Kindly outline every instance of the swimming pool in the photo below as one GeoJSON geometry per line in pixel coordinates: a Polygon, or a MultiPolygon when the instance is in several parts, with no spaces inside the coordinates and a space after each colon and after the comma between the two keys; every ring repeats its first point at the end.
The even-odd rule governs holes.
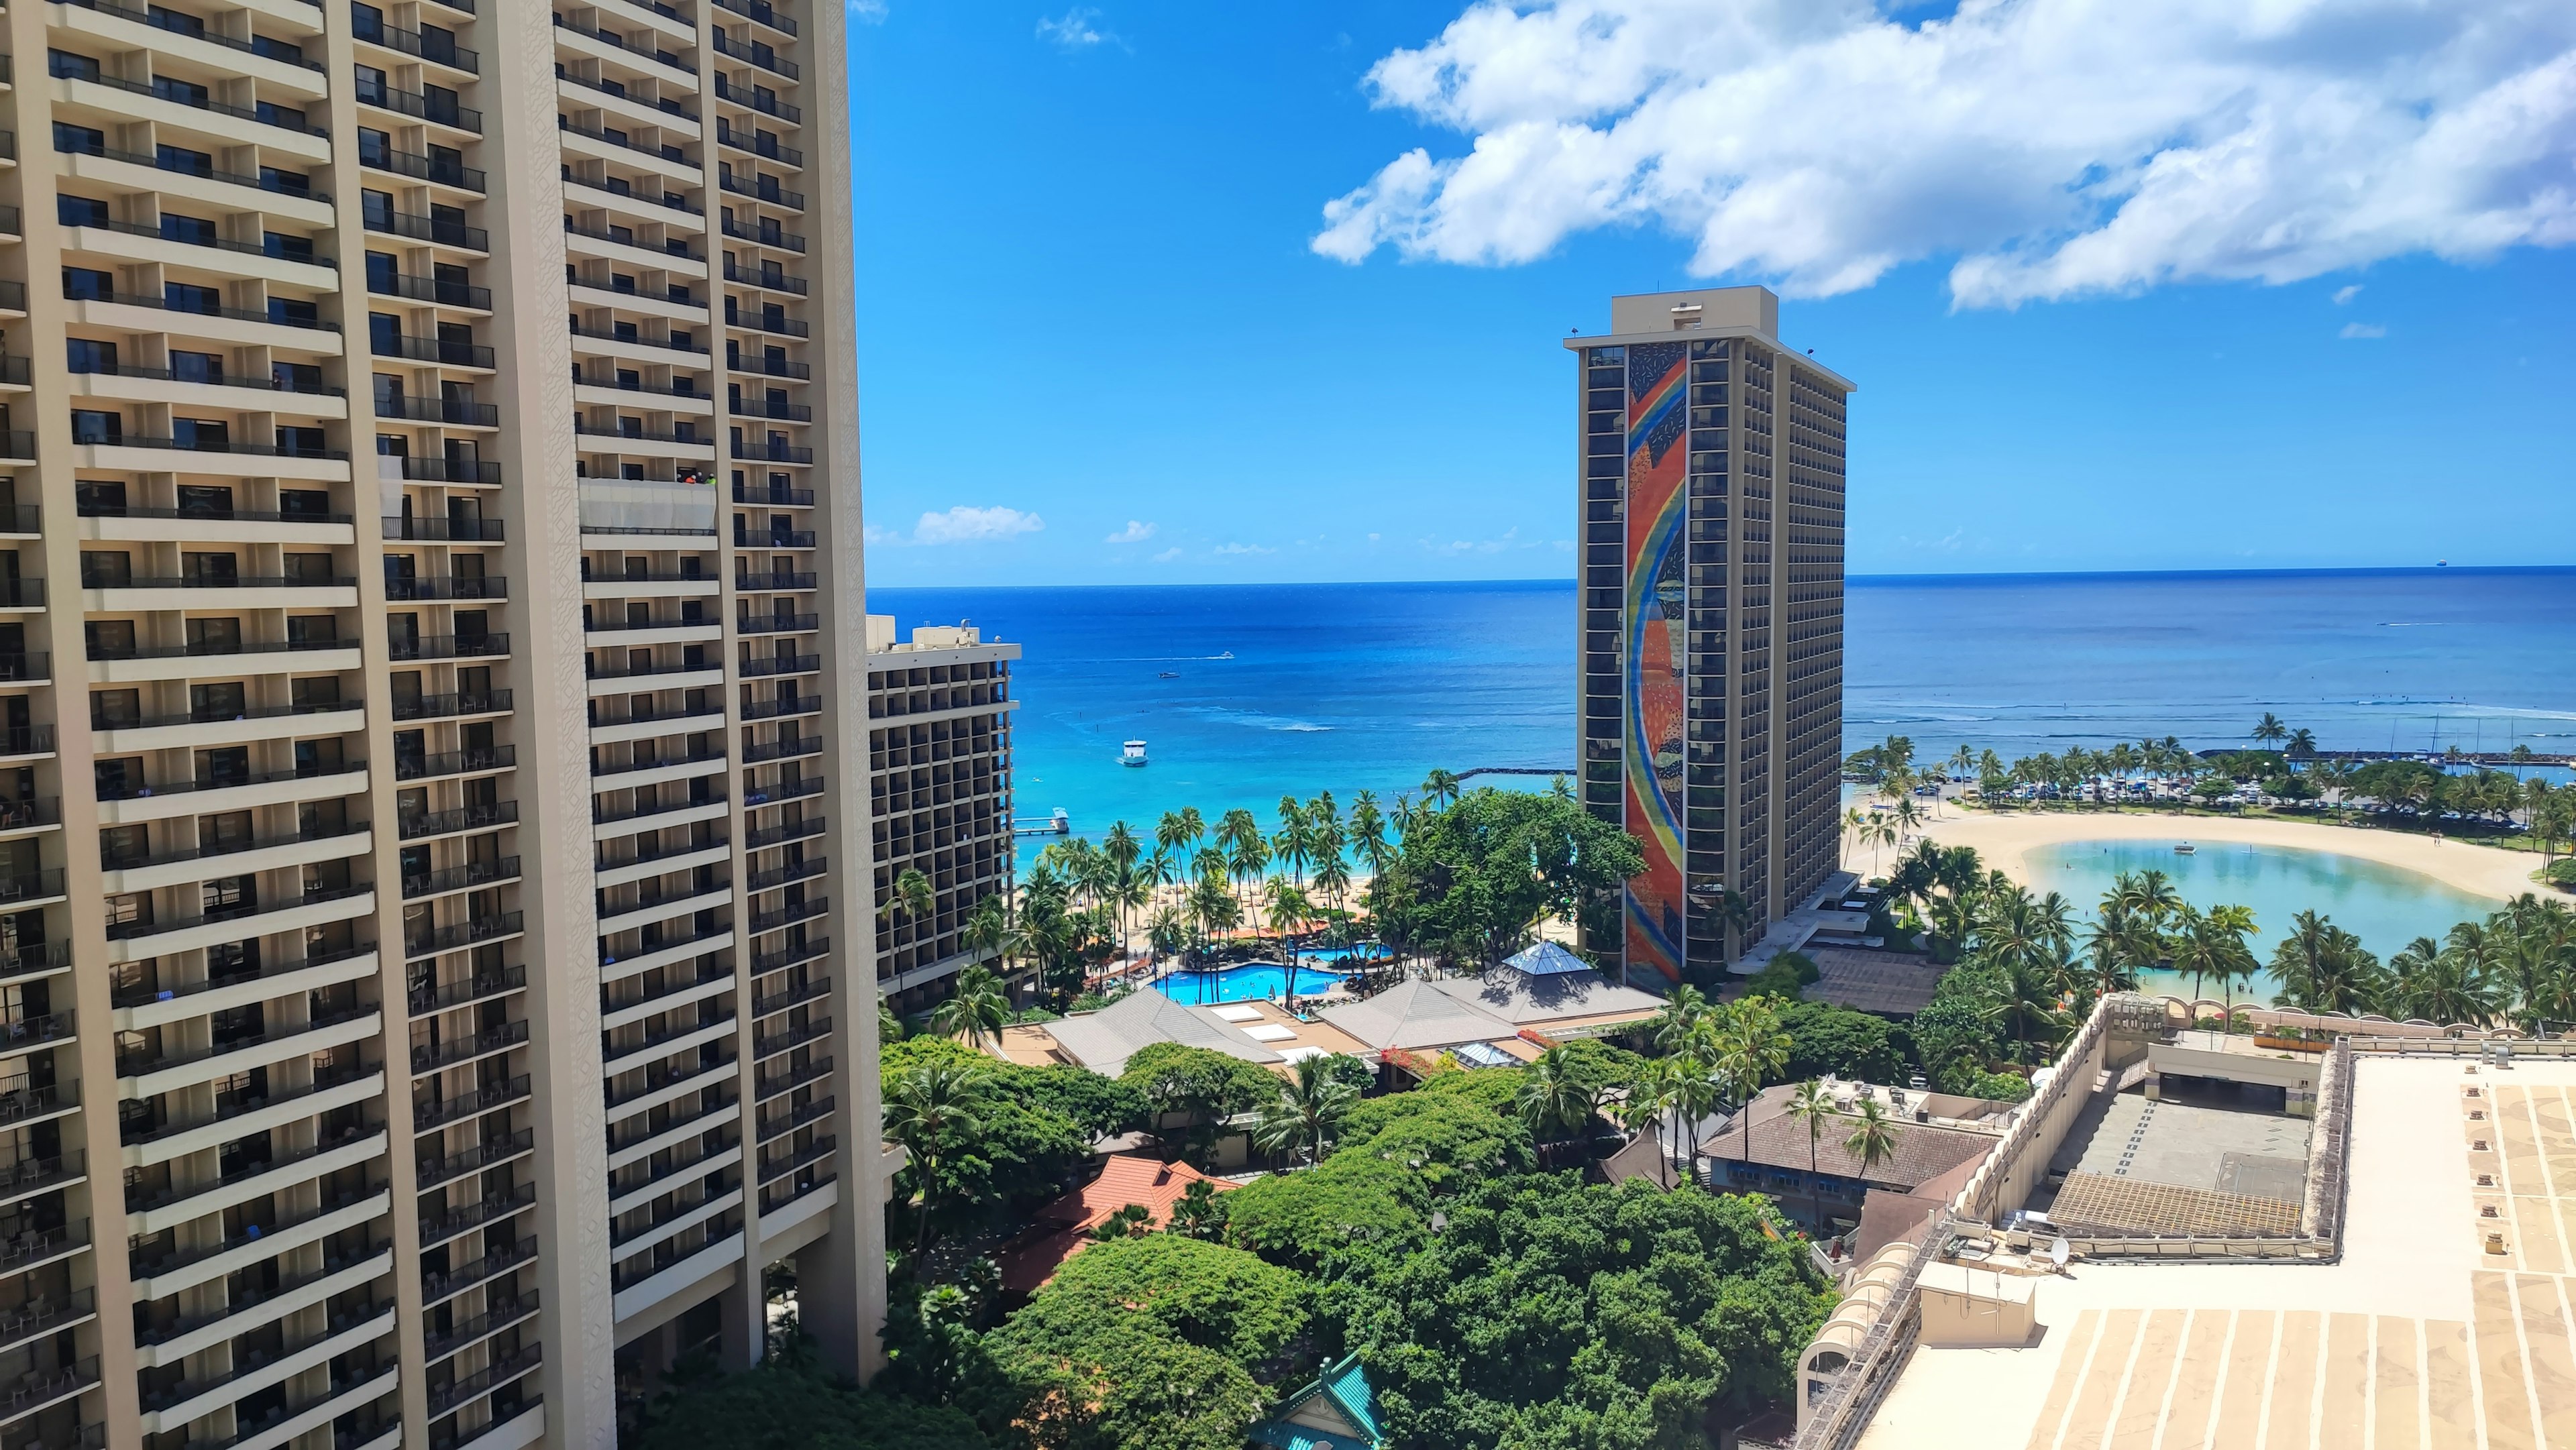
{"type": "MultiPolygon", "coordinates": [[[[1211,971],[1185,971],[1166,974],[1153,984],[1171,1000],[1196,1005],[1283,997],[1288,985],[1288,968],[1278,964],[1250,964],[1211,971]]],[[[1342,982],[1342,974],[1301,964],[1296,971],[1295,992],[1301,996],[1320,995],[1342,982]]]]}
{"type": "MultiPolygon", "coordinates": [[[[2483,919],[2501,904],[2457,889],[2421,873],[2330,852],[2202,841],[2189,857],[2175,854],[2176,840],[2069,842],[2032,850],[2025,857],[2033,892],[2061,891],[2088,922],[2120,873],[2163,870],[2184,900],[2203,910],[2222,903],[2250,906],[2260,931],[2249,942],[2257,958],[2267,962],[2298,911],[2312,910],[2354,934],[2384,962],[2417,936],[2443,937],[2458,921],[2483,919]]],[[[2140,984],[2150,990],[2191,996],[2188,977],[2157,972],[2140,984]]],[[[2268,1001],[2278,986],[2267,971],[2234,995],[2268,1001]]],[[[2201,992],[2214,997],[2220,994],[2204,982],[2201,992]]]]}

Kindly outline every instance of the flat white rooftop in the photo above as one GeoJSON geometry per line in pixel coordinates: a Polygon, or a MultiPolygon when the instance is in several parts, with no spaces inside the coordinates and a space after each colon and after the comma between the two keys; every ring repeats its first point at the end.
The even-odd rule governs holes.
{"type": "Polygon", "coordinates": [[[2466,1073],[2463,1061],[2356,1058],[2343,1257],[2333,1265],[2079,1264],[2036,1285],[2037,1344],[2017,1349],[1918,1348],[1860,1441],[1862,1450],[2383,1450],[2576,1446],[2576,1193],[2576,1062],[2522,1060],[2513,1070],[2466,1073]],[[2502,1234],[2502,1255],[2486,1251],[2488,1233],[2502,1234]]]}

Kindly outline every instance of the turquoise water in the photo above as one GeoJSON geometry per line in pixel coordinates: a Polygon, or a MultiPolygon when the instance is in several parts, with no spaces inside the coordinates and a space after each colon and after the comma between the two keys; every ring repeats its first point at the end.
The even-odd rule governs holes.
{"type": "MultiPolygon", "coordinates": [[[[1288,968],[1273,964],[1254,964],[1207,972],[1174,972],[1156,980],[1155,987],[1173,1000],[1193,1005],[1280,998],[1288,985],[1288,968]]],[[[1296,969],[1296,995],[1320,995],[1341,983],[1341,974],[1302,965],[1296,969]]]]}
{"type": "MultiPolygon", "coordinates": [[[[1922,759],[1945,758],[1959,743],[2013,757],[2171,734],[2199,748],[2236,744],[2267,709],[2332,748],[2576,748],[2576,568],[1853,578],[1847,599],[1846,748],[1904,732],[1922,759]]],[[[1432,767],[1570,768],[1575,756],[1576,600],[1572,582],[877,589],[869,607],[911,626],[967,620],[1022,646],[1014,735],[1016,813],[1027,819],[1065,808],[1075,832],[1095,838],[1120,818],[1147,832],[1161,812],[1195,804],[1211,821],[1229,807],[1252,807],[1267,822],[1281,794],[1412,791],[1432,767]],[[1122,768],[1120,742],[1147,738],[1152,765],[1122,768]]],[[[1545,776],[1486,776],[1475,782],[1543,788],[1545,776]]],[[[1023,838],[1023,863],[1050,838],[1023,838]]]]}
{"type": "MultiPolygon", "coordinates": [[[[2184,900],[2201,909],[2232,903],[2252,908],[2259,933],[2251,942],[2258,958],[2267,960],[2299,910],[2313,910],[2355,935],[2384,962],[2417,936],[2440,938],[2458,921],[2483,918],[2500,905],[2415,872],[2339,854],[2316,851],[2197,842],[2195,855],[2177,856],[2171,840],[2075,842],[2031,850],[2025,858],[2033,892],[2059,891],[2081,908],[2087,921],[2119,873],[2164,870],[2184,900]]],[[[2151,990],[2191,995],[2188,978],[2160,974],[2142,984],[2151,990]]],[[[2268,973],[2236,994],[2268,1001],[2276,987],[2268,973]]],[[[2213,997],[2220,994],[2204,983],[2202,990],[2213,997]]]]}

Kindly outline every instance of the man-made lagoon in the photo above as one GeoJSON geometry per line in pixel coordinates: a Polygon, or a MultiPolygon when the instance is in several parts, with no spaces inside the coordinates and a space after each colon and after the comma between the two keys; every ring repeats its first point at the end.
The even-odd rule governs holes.
{"type": "MultiPolygon", "coordinates": [[[[2483,919],[2501,905],[2418,873],[2350,856],[2319,851],[2207,841],[2195,842],[2193,855],[2176,854],[2175,846],[2189,837],[2158,840],[2078,841],[2030,849],[2023,860],[2033,892],[2060,891],[2089,919],[2120,873],[2163,870],[2183,899],[2199,909],[2234,903],[2252,908],[2259,931],[2249,945],[2266,963],[2298,911],[2313,910],[2356,935],[2384,963],[2417,936],[2440,938],[2458,921],[2483,919]]],[[[2188,978],[2156,973],[2141,985],[2151,991],[2193,994],[2188,978]]],[[[2235,994],[2268,1002],[2277,986],[2268,972],[2235,994]]],[[[2203,994],[2220,995],[2204,983],[2203,994]]]]}

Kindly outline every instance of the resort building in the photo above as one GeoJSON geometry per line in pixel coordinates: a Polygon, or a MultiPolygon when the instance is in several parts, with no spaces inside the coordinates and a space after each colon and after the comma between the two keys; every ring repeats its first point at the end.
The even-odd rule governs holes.
{"type": "Polygon", "coordinates": [[[1956,1193],[1854,1271],[1841,1306],[1800,1360],[1799,1446],[1901,1450],[2161,1446],[2347,1447],[2550,1446],[2576,1442],[2576,1057],[2565,1042],[2528,1042],[2512,1035],[2236,1008],[2252,1032],[2207,1033],[2179,1001],[2108,997],[1956,1193]]]}
{"type": "Polygon", "coordinates": [[[841,960],[873,908],[856,690],[862,604],[842,6],[750,0],[525,4],[74,0],[7,7],[0,105],[18,145],[0,175],[0,857],[0,1008],[0,1445],[134,1449],[611,1445],[620,1414],[691,1348],[743,1365],[763,1350],[765,1278],[792,1263],[804,1324],[845,1371],[871,1368],[883,1295],[873,974],[841,960]]]}
{"type": "Polygon", "coordinates": [[[1720,1191],[1768,1194],[1801,1219],[1829,1221],[1829,1237],[1847,1225],[1862,1228],[1857,1251],[1865,1255],[1880,1246],[1870,1231],[1873,1219],[1895,1223],[1890,1239],[1914,1228],[1933,1207],[1951,1197],[2000,1141],[2009,1122],[2011,1105],[1995,1101],[1827,1079],[1836,1110],[1811,1122],[1788,1111],[1797,1089],[1787,1084],[1766,1089],[1699,1143],[1698,1155],[1709,1161],[1710,1183],[1720,1191]],[[1866,1163],[1846,1145],[1859,1120],[1853,1113],[1862,1097],[1875,1099],[1888,1117],[1901,1125],[1888,1156],[1866,1163]]]}
{"type": "Polygon", "coordinates": [[[899,1013],[910,1013],[946,995],[946,982],[967,965],[996,960],[995,948],[972,948],[963,940],[969,916],[986,896],[1008,900],[1014,888],[1011,764],[1011,669],[1022,652],[1018,644],[984,640],[972,625],[918,627],[900,644],[893,616],[866,617],[869,789],[875,899],[899,903],[895,883],[909,870],[928,881],[934,905],[921,913],[899,904],[879,917],[873,928],[876,983],[899,1013]]]}
{"type": "Polygon", "coordinates": [[[1375,1061],[1446,1055],[1467,1067],[1516,1065],[1536,1058],[1549,1043],[1570,1038],[1607,1036],[1640,1027],[1662,1010],[1661,998],[1609,982],[1574,954],[1551,942],[1543,942],[1475,977],[1405,981],[1373,996],[1327,1004],[1317,1013],[1324,1022],[1362,1045],[1375,1061]]]}
{"type": "Polygon", "coordinates": [[[1599,818],[1623,826],[1643,848],[1647,867],[1628,887],[1621,940],[1585,943],[1600,959],[1672,981],[1732,964],[1788,914],[1814,904],[1838,866],[1847,380],[1780,343],[1775,295],[1758,286],[1614,297],[1609,334],[1565,340],[1577,359],[1581,801],[1599,818]]]}
{"type": "Polygon", "coordinates": [[[1208,1005],[1186,1005],[1147,985],[1097,1011],[1073,1014],[1048,1023],[1006,1027],[999,1048],[1002,1057],[1026,1065],[1073,1064],[1112,1078],[1124,1073],[1129,1057],[1153,1043],[1173,1043],[1220,1052],[1286,1074],[1297,1059],[1320,1054],[1370,1055],[1366,1045],[1330,1024],[1301,1019],[1278,1003],[1260,1000],[1208,1005]]]}

